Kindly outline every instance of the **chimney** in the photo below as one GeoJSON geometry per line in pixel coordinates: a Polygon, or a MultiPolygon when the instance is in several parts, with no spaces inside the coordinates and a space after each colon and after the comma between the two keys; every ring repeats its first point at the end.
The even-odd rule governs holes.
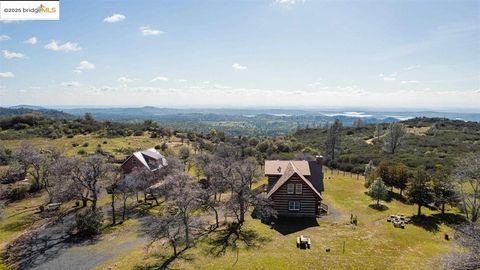
{"type": "Polygon", "coordinates": [[[318,154],[315,158],[317,163],[320,167],[322,170],[323,162],[323,156],[319,155],[318,154]]]}

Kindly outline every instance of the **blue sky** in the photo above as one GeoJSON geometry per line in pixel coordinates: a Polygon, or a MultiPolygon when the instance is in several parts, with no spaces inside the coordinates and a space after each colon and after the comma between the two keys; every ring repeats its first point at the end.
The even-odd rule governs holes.
{"type": "Polygon", "coordinates": [[[319,108],[334,107],[420,108],[433,109],[478,108],[480,103],[480,1],[315,1],[311,0],[215,1],[64,1],[60,1],[60,21],[31,21],[0,23],[0,105],[28,104],[43,105],[150,105],[166,107],[237,107],[254,106],[319,108]]]}

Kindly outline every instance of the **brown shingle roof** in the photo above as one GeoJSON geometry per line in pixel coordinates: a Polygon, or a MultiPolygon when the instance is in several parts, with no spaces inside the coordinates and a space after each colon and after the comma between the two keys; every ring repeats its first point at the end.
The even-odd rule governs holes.
{"type": "Polygon", "coordinates": [[[306,176],[310,176],[311,174],[309,164],[309,162],[304,160],[266,160],[265,163],[265,175],[283,175],[289,163],[292,163],[297,169],[301,175],[306,176]]]}

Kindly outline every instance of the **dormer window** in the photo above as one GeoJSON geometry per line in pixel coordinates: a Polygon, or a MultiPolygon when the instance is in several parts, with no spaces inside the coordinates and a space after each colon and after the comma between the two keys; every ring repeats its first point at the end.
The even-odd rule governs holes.
{"type": "Polygon", "coordinates": [[[302,194],[302,189],[303,185],[301,183],[299,184],[295,184],[295,194],[302,194]]]}
{"type": "Polygon", "coordinates": [[[294,194],[295,186],[294,184],[289,184],[291,183],[287,184],[287,193],[290,194],[294,194]]]}

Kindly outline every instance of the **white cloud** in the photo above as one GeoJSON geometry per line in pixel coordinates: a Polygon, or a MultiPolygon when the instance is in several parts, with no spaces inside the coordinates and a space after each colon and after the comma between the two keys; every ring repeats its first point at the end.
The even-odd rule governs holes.
{"type": "Polygon", "coordinates": [[[407,81],[401,81],[401,84],[415,84],[420,82],[416,80],[409,80],[407,81]]]}
{"type": "Polygon", "coordinates": [[[296,5],[303,4],[305,3],[305,0],[274,0],[273,3],[273,4],[286,7],[292,7],[296,5]]]}
{"type": "Polygon", "coordinates": [[[139,29],[143,36],[154,36],[166,33],[160,30],[154,29],[153,30],[150,26],[146,25],[148,26],[143,26],[139,28],[139,29]]]}
{"type": "Polygon", "coordinates": [[[69,87],[75,87],[80,86],[80,83],[77,81],[71,81],[69,82],[64,82],[60,83],[60,86],[69,87]]]}
{"type": "Polygon", "coordinates": [[[4,58],[8,59],[19,58],[26,58],[24,57],[26,56],[21,53],[12,52],[7,50],[2,50],[2,54],[4,58]]]}
{"type": "Polygon", "coordinates": [[[162,76],[158,76],[154,78],[149,82],[165,81],[167,81],[170,80],[166,77],[162,76]]]}
{"type": "Polygon", "coordinates": [[[121,14],[112,14],[114,15],[104,18],[104,20],[102,21],[109,23],[114,23],[122,21],[126,19],[126,16],[121,14]]]}
{"type": "Polygon", "coordinates": [[[78,44],[78,43],[67,42],[63,44],[57,43],[57,41],[53,40],[51,42],[46,45],[45,44],[45,48],[53,51],[61,51],[66,52],[79,51],[82,49],[78,44]]]}
{"type": "Polygon", "coordinates": [[[324,81],[323,83],[321,78],[316,81],[312,83],[310,83],[306,86],[313,87],[319,86],[323,86],[325,85],[324,81]]]}
{"type": "Polygon", "coordinates": [[[245,70],[248,68],[245,66],[241,65],[237,63],[235,63],[232,65],[232,69],[233,68],[237,70],[245,70]]]}
{"type": "Polygon", "coordinates": [[[84,60],[80,62],[78,68],[77,66],[75,70],[73,70],[77,73],[82,73],[83,70],[90,70],[95,69],[95,65],[94,64],[89,62],[85,60],[84,60]]]}
{"type": "Polygon", "coordinates": [[[11,78],[15,77],[14,73],[10,72],[0,72],[0,78],[11,78]]]}
{"type": "Polygon", "coordinates": [[[396,78],[398,74],[395,72],[389,75],[379,74],[380,79],[384,80],[385,81],[394,81],[398,78],[396,78]]]}
{"type": "Polygon", "coordinates": [[[187,82],[187,80],[183,79],[178,79],[177,82],[182,83],[187,82]]]}
{"type": "Polygon", "coordinates": [[[11,39],[9,36],[5,35],[0,35],[0,41],[6,41],[11,39]]]}
{"type": "Polygon", "coordinates": [[[38,41],[36,37],[34,36],[24,41],[24,43],[32,45],[35,45],[38,41]]]}
{"type": "Polygon", "coordinates": [[[122,76],[122,78],[121,76],[118,80],[118,82],[123,83],[131,83],[135,81],[135,79],[133,79],[122,76]]]}

